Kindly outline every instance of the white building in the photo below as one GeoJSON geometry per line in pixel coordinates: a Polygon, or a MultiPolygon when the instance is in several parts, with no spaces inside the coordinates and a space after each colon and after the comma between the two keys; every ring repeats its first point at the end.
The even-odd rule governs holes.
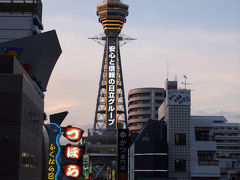
{"type": "Polygon", "coordinates": [[[216,179],[220,178],[220,170],[218,161],[216,158],[216,143],[214,140],[213,133],[214,135],[213,128],[213,122],[208,120],[203,116],[192,116],[190,117],[191,125],[191,177],[193,178],[200,179],[216,179]]]}
{"type": "Polygon", "coordinates": [[[177,82],[167,81],[167,95],[165,100],[163,104],[159,107],[158,114],[158,119],[167,121],[167,130],[168,152],[168,178],[176,180],[218,180],[220,177],[220,171],[217,159],[216,158],[216,143],[213,138],[212,122],[203,122],[199,119],[191,116],[191,95],[190,90],[177,90],[177,82]]]}
{"type": "Polygon", "coordinates": [[[177,90],[177,82],[172,82],[167,81],[166,87],[166,98],[164,102],[160,107],[158,116],[159,120],[163,120],[167,122],[167,132],[168,154],[168,179],[188,180],[192,179],[191,178],[191,149],[190,145],[191,145],[190,141],[191,135],[190,112],[190,90],[177,90]],[[171,86],[174,84],[176,86],[171,86]]]}
{"type": "Polygon", "coordinates": [[[208,122],[212,124],[212,127],[213,137],[216,142],[217,150],[216,148],[217,156],[218,161],[219,159],[219,164],[221,172],[221,179],[223,180],[234,179],[240,178],[240,124],[238,123],[228,123],[225,117],[223,116],[199,116],[196,118],[201,119],[201,122],[208,122]]]}

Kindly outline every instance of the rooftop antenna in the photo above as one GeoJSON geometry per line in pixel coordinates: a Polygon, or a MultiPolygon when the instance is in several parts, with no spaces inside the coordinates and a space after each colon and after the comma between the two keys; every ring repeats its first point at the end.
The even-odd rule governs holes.
{"type": "Polygon", "coordinates": [[[192,85],[192,83],[187,83],[187,78],[189,78],[185,75],[183,75],[184,79],[184,82],[181,83],[184,84],[185,88],[186,89],[187,89],[187,85],[192,85]]]}
{"type": "Polygon", "coordinates": [[[177,81],[177,75],[175,73],[174,81],[177,81]]]}
{"type": "Polygon", "coordinates": [[[167,59],[167,81],[169,77],[169,63],[167,59]]]}

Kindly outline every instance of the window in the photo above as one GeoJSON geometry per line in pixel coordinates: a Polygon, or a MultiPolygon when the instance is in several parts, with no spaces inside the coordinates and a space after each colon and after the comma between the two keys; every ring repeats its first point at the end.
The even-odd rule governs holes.
{"type": "Polygon", "coordinates": [[[163,102],[163,100],[156,100],[155,103],[162,104],[163,102]]]}
{"type": "Polygon", "coordinates": [[[205,159],[205,161],[209,160],[213,160],[214,158],[214,151],[198,151],[198,158],[200,161],[204,161],[205,159]]]}
{"type": "Polygon", "coordinates": [[[154,95],[159,96],[164,96],[164,93],[157,93],[154,95]]]}
{"type": "Polygon", "coordinates": [[[186,145],[186,134],[182,133],[179,133],[175,134],[175,145],[186,145]]]}
{"type": "Polygon", "coordinates": [[[175,159],[175,171],[186,171],[186,160],[181,160],[177,159],[176,161],[175,159]]]}
{"type": "Polygon", "coordinates": [[[209,135],[209,130],[199,128],[195,128],[195,136],[197,141],[209,141],[210,140],[209,135]]]}
{"type": "Polygon", "coordinates": [[[36,155],[34,154],[33,154],[26,152],[22,152],[21,155],[21,167],[34,168],[36,168],[38,164],[38,159],[36,155]]]}
{"type": "Polygon", "coordinates": [[[215,159],[215,151],[198,151],[198,161],[200,166],[216,166],[218,165],[218,161],[216,160],[215,159]]]}

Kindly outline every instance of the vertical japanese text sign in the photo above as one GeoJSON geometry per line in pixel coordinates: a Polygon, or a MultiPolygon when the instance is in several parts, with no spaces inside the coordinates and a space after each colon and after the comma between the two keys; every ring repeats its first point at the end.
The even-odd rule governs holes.
{"type": "Polygon", "coordinates": [[[59,139],[61,135],[61,127],[54,123],[50,123],[49,136],[49,154],[48,171],[48,180],[58,180],[58,177],[60,172],[59,157],[61,153],[61,149],[59,143],[59,139]]]}
{"type": "MultiPolygon", "coordinates": [[[[77,160],[79,160],[82,154],[82,150],[80,147],[72,145],[66,145],[64,148],[64,153],[67,159],[74,161],[72,162],[74,163],[63,165],[63,169],[65,176],[71,179],[78,179],[80,176],[82,171],[82,167],[79,167],[81,166],[75,164],[77,160]]],[[[72,142],[79,142],[84,132],[82,129],[74,127],[66,127],[64,130],[64,134],[67,139],[72,142]]]]}
{"type": "Polygon", "coordinates": [[[129,142],[128,133],[128,129],[118,129],[118,138],[117,140],[118,144],[118,148],[117,165],[117,180],[127,180],[128,178],[128,146],[129,142]]]}
{"type": "Polygon", "coordinates": [[[118,67],[118,37],[107,37],[106,54],[106,128],[117,128],[117,87],[118,67]]]}
{"type": "Polygon", "coordinates": [[[85,179],[89,179],[89,155],[85,154],[83,156],[83,174],[85,178],[85,179]]]}

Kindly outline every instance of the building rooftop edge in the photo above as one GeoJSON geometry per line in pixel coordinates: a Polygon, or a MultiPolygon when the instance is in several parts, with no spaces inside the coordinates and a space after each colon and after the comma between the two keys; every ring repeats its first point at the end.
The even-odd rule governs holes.
{"type": "Polygon", "coordinates": [[[160,89],[158,90],[162,89],[160,90],[166,90],[164,88],[150,87],[145,87],[141,88],[138,88],[130,89],[129,92],[135,90],[140,90],[153,89],[160,89]]]}

